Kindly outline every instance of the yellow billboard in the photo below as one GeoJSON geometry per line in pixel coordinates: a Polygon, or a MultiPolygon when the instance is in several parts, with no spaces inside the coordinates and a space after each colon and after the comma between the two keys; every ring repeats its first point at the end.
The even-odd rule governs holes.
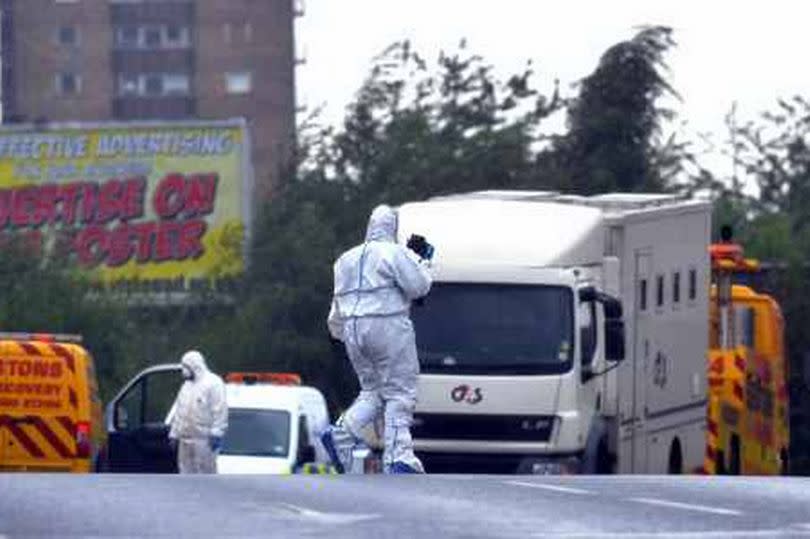
{"type": "Polygon", "coordinates": [[[228,281],[244,271],[244,240],[250,218],[250,198],[253,187],[246,127],[241,120],[223,122],[104,124],[70,124],[20,127],[0,130],[0,231],[3,241],[18,235],[50,260],[69,260],[93,274],[95,279],[119,289],[137,292],[178,292],[228,281]]]}

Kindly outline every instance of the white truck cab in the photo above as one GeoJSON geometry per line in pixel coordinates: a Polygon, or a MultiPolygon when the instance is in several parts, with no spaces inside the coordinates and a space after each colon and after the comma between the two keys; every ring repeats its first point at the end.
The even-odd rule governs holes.
{"type": "Polygon", "coordinates": [[[330,461],[319,439],[319,433],[325,429],[329,421],[327,406],[322,393],[314,387],[300,386],[300,379],[295,374],[261,373],[231,373],[226,378],[226,391],[229,413],[229,425],[217,463],[219,474],[284,474],[295,473],[308,463],[325,464],[330,461]]]}
{"type": "Polygon", "coordinates": [[[622,193],[583,197],[550,192],[489,191],[445,196],[400,206],[398,239],[402,244],[412,234],[422,234],[435,248],[432,289],[423,305],[412,308],[421,373],[412,433],[418,453],[429,472],[550,473],[658,473],[692,471],[701,466],[705,449],[706,363],[709,277],[710,203],[671,195],[622,193]]]}

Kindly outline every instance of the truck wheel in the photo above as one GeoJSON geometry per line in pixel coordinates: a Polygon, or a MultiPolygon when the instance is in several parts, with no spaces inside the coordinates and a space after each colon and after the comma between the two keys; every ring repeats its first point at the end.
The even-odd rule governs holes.
{"type": "Polygon", "coordinates": [[[780,475],[786,476],[790,474],[789,460],[789,455],[788,451],[784,448],[780,452],[780,475]]]}
{"type": "Polygon", "coordinates": [[[715,475],[727,475],[726,463],[725,458],[725,454],[723,450],[717,450],[715,460],[715,475]]]}
{"type": "Polygon", "coordinates": [[[668,464],[668,474],[683,474],[683,462],[681,445],[679,439],[676,438],[672,443],[670,450],[668,464]]]}
{"type": "Polygon", "coordinates": [[[733,435],[730,442],[730,450],[729,475],[740,475],[741,471],[741,444],[738,435],[733,435]]]}
{"type": "Polygon", "coordinates": [[[597,454],[596,469],[596,474],[604,475],[613,473],[614,456],[610,454],[606,440],[603,439],[600,443],[597,454]]]}

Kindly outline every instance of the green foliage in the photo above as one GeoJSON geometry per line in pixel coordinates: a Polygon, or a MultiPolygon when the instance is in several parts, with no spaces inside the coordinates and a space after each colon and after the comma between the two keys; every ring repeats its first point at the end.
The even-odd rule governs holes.
{"type": "Polygon", "coordinates": [[[758,192],[755,196],[745,192],[740,178],[735,176],[728,181],[702,177],[700,188],[708,188],[715,196],[715,228],[727,223],[735,225],[737,239],[746,247],[746,254],[764,260],[767,270],[761,289],[774,295],[781,305],[786,322],[786,341],[790,365],[791,406],[793,414],[792,428],[794,473],[810,474],[810,462],[805,449],[810,442],[810,400],[808,396],[810,389],[805,382],[804,359],[810,349],[810,336],[803,325],[810,317],[810,216],[810,102],[799,95],[789,100],[779,100],[774,111],[764,113],[761,119],[738,126],[731,122],[731,153],[737,170],[752,180],[758,192]]]}
{"type": "MultiPolygon", "coordinates": [[[[299,164],[260,215],[255,227],[247,285],[232,316],[226,317],[208,347],[217,357],[230,356],[229,367],[299,371],[306,381],[323,389],[336,412],[354,397],[357,385],[347,360],[331,350],[325,325],[332,289],[331,264],[343,250],[362,241],[370,209],[381,203],[395,204],[448,193],[488,189],[523,188],[545,190],[566,185],[562,179],[583,171],[577,160],[567,164],[557,156],[561,151],[542,136],[546,120],[570,103],[558,94],[544,96],[533,87],[531,64],[522,72],[500,81],[481,57],[468,52],[464,43],[453,54],[442,54],[432,66],[405,42],[393,44],[374,61],[370,74],[347,111],[345,121],[338,130],[305,125],[300,133],[299,164]],[[574,172],[562,167],[576,164],[574,172]]],[[[670,35],[661,28],[641,32],[631,43],[634,69],[642,71],[646,106],[624,107],[625,96],[609,101],[624,106],[615,116],[644,115],[643,119],[627,119],[643,125],[644,135],[650,140],[658,125],[655,97],[666,85],[655,71],[670,35]]],[[[577,141],[596,128],[583,120],[600,106],[593,89],[584,91],[576,108],[577,141]]],[[[573,191],[588,192],[622,188],[625,184],[612,180],[601,183],[587,175],[573,191]]],[[[622,47],[606,55],[603,70],[613,77],[622,53],[622,47]]],[[[654,143],[644,142],[644,167],[654,167],[654,143]]],[[[609,90],[638,97],[629,89],[637,80],[632,78],[609,90]]],[[[598,158],[615,175],[625,174],[623,165],[610,168],[608,153],[598,158]]],[[[599,71],[587,88],[608,76],[599,71]]]]}
{"type": "Polygon", "coordinates": [[[553,156],[562,170],[563,188],[587,194],[614,191],[660,192],[672,183],[683,165],[683,160],[690,158],[686,146],[673,138],[658,143],[662,120],[672,118],[672,112],[658,105],[658,99],[666,94],[678,97],[661,72],[666,69],[664,54],[675,45],[670,27],[655,26],[642,29],[632,39],[614,45],[603,54],[596,70],[580,82],[580,94],[568,109],[569,132],[557,141],[558,152],[553,156]]]}
{"type": "MultiPolygon", "coordinates": [[[[660,71],[663,55],[672,44],[669,29],[650,28],[608,50],[596,71],[583,81],[579,97],[567,100],[556,90],[545,96],[534,88],[531,62],[523,71],[499,80],[484,59],[468,51],[463,41],[455,52],[441,54],[434,63],[424,60],[407,42],[395,43],[374,60],[369,75],[348,108],[344,124],[336,129],[305,125],[300,129],[297,161],[253,225],[248,273],[231,306],[205,307],[203,303],[168,308],[128,309],[103,294],[87,301],[87,285],[70,274],[50,269],[25,270],[30,281],[17,283],[21,290],[35,290],[37,283],[47,283],[40,296],[8,295],[4,323],[19,329],[67,330],[84,333],[99,362],[102,386],[107,395],[144,365],[177,360],[189,347],[201,350],[217,372],[250,369],[301,372],[306,382],[322,388],[336,412],[353,398],[357,386],[347,360],[331,350],[325,323],[332,289],[331,264],[344,249],[362,241],[367,217],[375,204],[396,204],[442,194],[485,189],[565,189],[572,192],[591,193],[612,190],[661,189],[685,154],[671,140],[660,144],[656,137],[661,118],[669,113],[655,105],[657,97],[670,90],[660,71]],[[549,117],[568,110],[571,132],[559,138],[546,135],[549,117]]],[[[217,244],[220,249],[239,248],[233,234],[225,234],[217,244]]]]}
{"type": "Polygon", "coordinates": [[[69,269],[49,267],[33,256],[24,244],[11,242],[0,249],[0,288],[3,292],[0,304],[0,327],[4,331],[43,332],[77,334],[82,335],[85,345],[94,356],[100,379],[108,382],[102,389],[104,396],[109,396],[111,389],[126,379],[132,371],[130,347],[132,336],[124,309],[110,301],[102,294],[94,293],[88,282],[69,269]]]}

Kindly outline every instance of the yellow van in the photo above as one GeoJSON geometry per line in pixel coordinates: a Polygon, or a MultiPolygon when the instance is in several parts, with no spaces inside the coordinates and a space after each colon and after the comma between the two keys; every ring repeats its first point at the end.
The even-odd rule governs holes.
{"type": "Polygon", "coordinates": [[[81,338],[77,336],[22,333],[0,333],[0,471],[75,472],[88,472],[92,470],[97,450],[102,444],[104,435],[102,409],[93,361],[86,349],[81,346],[81,338]]]}

